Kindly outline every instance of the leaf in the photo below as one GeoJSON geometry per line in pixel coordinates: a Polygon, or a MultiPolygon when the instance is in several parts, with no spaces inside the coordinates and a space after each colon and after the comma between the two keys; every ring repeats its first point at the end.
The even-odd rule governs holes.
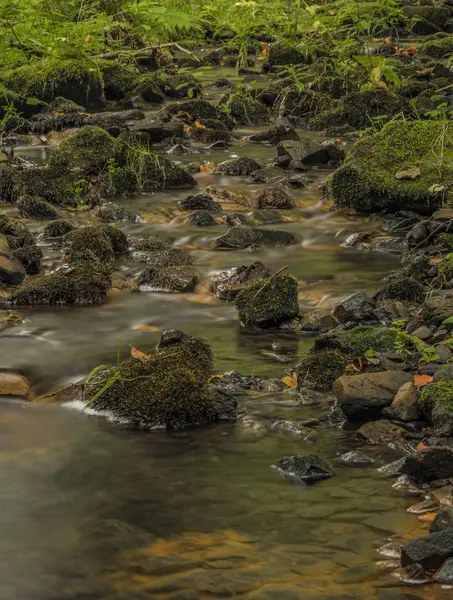
{"type": "Polygon", "coordinates": [[[401,52],[402,55],[410,56],[414,56],[416,53],[416,47],[408,47],[401,52]]]}
{"type": "Polygon", "coordinates": [[[418,520],[422,522],[431,522],[436,518],[437,514],[437,512],[430,512],[432,513],[427,513],[423,514],[418,517],[418,520]]]}
{"type": "Polygon", "coordinates": [[[297,386],[297,380],[296,376],[286,376],[280,381],[289,387],[293,388],[297,386]]]}
{"type": "Polygon", "coordinates": [[[442,192],[445,188],[445,186],[440,184],[434,184],[428,189],[429,193],[437,193],[442,192]]]}
{"type": "Polygon", "coordinates": [[[202,129],[206,130],[208,128],[198,120],[195,120],[194,125],[197,129],[202,129]]]}
{"type": "Polygon", "coordinates": [[[453,324],[453,316],[451,316],[447,318],[443,321],[443,324],[453,324]]]}
{"type": "Polygon", "coordinates": [[[370,68],[374,68],[376,67],[384,61],[383,57],[374,56],[370,55],[355,55],[354,58],[359,64],[365,67],[370,68]]]}
{"type": "Polygon", "coordinates": [[[433,376],[429,375],[421,375],[418,374],[414,375],[414,384],[417,386],[423,386],[432,382],[433,380],[433,376]]]}
{"type": "Polygon", "coordinates": [[[223,379],[225,375],[223,374],[216,374],[208,379],[208,383],[210,383],[215,380],[219,379],[223,379]]]}
{"type": "Polygon", "coordinates": [[[131,348],[131,355],[132,357],[141,361],[144,362],[149,358],[149,355],[140,351],[132,346],[130,346],[131,348]]]}
{"type": "Polygon", "coordinates": [[[92,36],[89,34],[85,37],[84,42],[86,43],[90,41],[92,36]]]}
{"type": "Polygon", "coordinates": [[[371,348],[369,348],[364,354],[363,356],[366,358],[373,358],[377,356],[375,351],[371,348]]]}
{"type": "Polygon", "coordinates": [[[85,406],[86,408],[90,406],[96,402],[121,376],[120,371],[117,371],[113,377],[108,380],[107,381],[104,385],[93,397],[85,406]]]}
{"type": "Polygon", "coordinates": [[[355,366],[354,363],[351,363],[347,365],[344,370],[346,372],[360,372],[360,369],[355,366]]]}
{"type": "Polygon", "coordinates": [[[429,446],[427,446],[422,442],[421,442],[417,445],[416,450],[417,451],[421,451],[427,448],[429,446]]]}
{"type": "Polygon", "coordinates": [[[90,372],[85,381],[85,383],[87,383],[93,378],[96,373],[103,369],[107,369],[108,368],[107,365],[103,364],[96,367],[90,372]]]}

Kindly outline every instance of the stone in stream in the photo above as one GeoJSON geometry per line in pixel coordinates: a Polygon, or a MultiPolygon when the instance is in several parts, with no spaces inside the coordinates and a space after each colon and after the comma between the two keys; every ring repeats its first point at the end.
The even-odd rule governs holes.
{"type": "Polygon", "coordinates": [[[203,210],[215,212],[220,211],[220,206],[218,202],[214,201],[210,195],[203,193],[201,193],[193,196],[189,196],[185,199],[178,202],[178,206],[182,211],[203,210]]]}
{"type": "Polygon", "coordinates": [[[448,558],[442,565],[438,572],[434,576],[435,582],[445,585],[449,585],[449,586],[453,585],[453,558],[448,558]]]}
{"type": "Polygon", "coordinates": [[[14,311],[6,310],[0,310],[0,327],[13,327],[23,322],[23,317],[18,313],[14,311]]]}
{"type": "MultiPolygon", "coordinates": [[[[330,389],[337,378],[340,377],[350,360],[348,356],[336,349],[326,349],[312,353],[307,353],[302,357],[301,361],[295,368],[297,376],[297,386],[299,394],[304,394],[307,389],[324,390],[330,389]]],[[[344,414],[342,417],[345,420],[344,414]]]]}
{"type": "Polygon", "coordinates": [[[270,126],[267,136],[268,140],[271,144],[278,144],[283,141],[292,140],[296,141],[301,140],[295,128],[291,124],[288,119],[284,118],[277,121],[270,126]]]}
{"type": "Polygon", "coordinates": [[[170,292],[175,292],[184,293],[193,292],[199,281],[199,277],[197,272],[191,265],[186,266],[152,267],[146,267],[144,271],[136,278],[134,285],[139,291],[170,292]]]}
{"type": "Polygon", "coordinates": [[[119,205],[112,202],[104,202],[98,209],[98,216],[103,220],[108,221],[112,221],[132,223],[137,223],[143,221],[143,220],[138,213],[129,210],[119,205]]]}
{"type": "Polygon", "coordinates": [[[46,225],[43,235],[45,240],[62,237],[75,229],[74,225],[70,222],[62,219],[53,221],[46,225]]]}
{"type": "Polygon", "coordinates": [[[27,397],[30,389],[30,385],[27,379],[21,375],[7,372],[0,372],[0,396],[10,396],[27,397]]]}
{"type": "Polygon", "coordinates": [[[430,533],[435,533],[447,529],[453,528],[453,507],[445,507],[440,509],[438,513],[432,522],[429,529],[430,533]]]}
{"type": "Polygon", "coordinates": [[[257,193],[256,200],[258,207],[262,209],[268,208],[279,209],[289,209],[294,208],[295,204],[286,191],[282,187],[277,185],[264,188],[257,193]]]}
{"type": "Polygon", "coordinates": [[[112,265],[115,259],[112,245],[108,236],[102,226],[89,226],[70,232],[64,236],[64,244],[68,251],[70,257],[77,254],[78,258],[83,257],[89,260],[92,253],[103,265],[112,265]]]}
{"type": "Polygon", "coordinates": [[[214,286],[216,297],[226,300],[231,300],[235,299],[239,292],[250,283],[270,277],[271,273],[262,263],[257,262],[249,266],[244,266],[234,267],[219,274],[214,281],[214,286]]]}
{"type": "Polygon", "coordinates": [[[293,479],[301,481],[305,483],[312,483],[324,479],[332,477],[334,474],[330,467],[320,458],[314,455],[300,455],[296,456],[284,457],[275,463],[272,468],[284,476],[293,479]]]}
{"type": "Polygon", "coordinates": [[[419,302],[423,300],[425,296],[424,288],[421,283],[412,278],[406,277],[402,277],[388,283],[379,289],[373,296],[374,300],[398,300],[412,302],[419,302]]]}
{"type": "Polygon", "coordinates": [[[215,201],[219,203],[237,204],[245,206],[250,206],[250,202],[247,196],[240,192],[219,186],[215,185],[210,185],[205,190],[205,194],[211,198],[215,201]]]}
{"type": "Polygon", "coordinates": [[[298,288],[297,280],[291,275],[284,274],[256,281],[248,285],[240,291],[235,300],[235,305],[242,325],[262,328],[275,327],[299,316],[298,298],[297,294],[298,288]]]}
{"type": "Polygon", "coordinates": [[[340,456],[339,459],[343,463],[349,466],[353,466],[362,467],[374,465],[376,463],[376,459],[361,451],[355,450],[347,453],[340,456]]]}
{"type": "Polygon", "coordinates": [[[351,321],[355,323],[359,323],[372,321],[372,322],[377,320],[375,314],[375,303],[362,293],[356,293],[342,300],[333,310],[333,315],[340,323],[345,324],[351,321]]]}
{"type": "Polygon", "coordinates": [[[0,240],[3,240],[2,247],[6,253],[0,251],[0,283],[16,286],[22,283],[26,276],[26,271],[22,263],[17,260],[13,257],[4,237],[0,236],[0,240]]]}
{"type": "Polygon", "coordinates": [[[242,158],[231,159],[219,164],[217,167],[217,172],[225,175],[234,176],[248,176],[256,171],[262,167],[258,162],[251,158],[247,157],[240,157],[242,158]]]}
{"type": "Polygon", "coordinates": [[[453,381],[440,381],[428,385],[423,388],[420,397],[420,406],[423,413],[428,422],[435,428],[435,434],[449,436],[453,435],[453,381]]]}
{"type": "Polygon", "coordinates": [[[430,579],[426,573],[422,565],[417,563],[412,564],[404,568],[399,568],[393,571],[392,575],[397,578],[402,582],[406,584],[415,585],[421,585],[430,582],[430,579]]]}
{"type": "Polygon", "coordinates": [[[403,567],[413,564],[420,564],[426,569],[431,570],[440,568],[446,559],[453,557],[453,528],[450,528],[412,540],[403,545],[402,549],[401,562],[403,567]]]}
{"type": "Polygon", "coordinates": [[[436,446],[432,446],[413,453],[403,459],[400,472],[411,476],[418,482],[422,482],[426,483],[437,480],[446,479],[453,477],[453,449],[448,447],[436,446]]]}
{"type": "Polygon", "coordinates": [[[160,344],[156,350],[141,358],[130,357],[113,368],[108,368],[94,376],[86,398],[87,405],[96,410],[108,410],[117,418],[127,420],[137,426],[148,428],[163,426],[170,428],[178,428],[209,423],[216,420],[216,409],[208,387],[208,381],[212,368],[212,353],[209,345],[201,339],[185,337],[169,346],[160,344]],[[112,385],[93,401],[96,395],[111,378],[115,379],[112,385]]]}
{"type": "Polygon", "coordinates": [[[213,216],[206,210],[196,210],[189,215],[187,220],[190,225],[199,226],[212,226],[217,225],[217,223],[213,216]]]}
{"type": "Polygon", "coordinates": [[[382,414],[402,421],[407,422],[419,420],[422,416],[422,412],[419,404],[418,389],[412,382],[407,382],[399,389],[391,405],[383,409],[382,414]]]}
{"type": "Polygon", "coordinates": [[[357,437],[364,440],[373,445],[396,443],[407,437],[407,431],[402,427],[387,420],[382,419],[377,421],[373,421],[365,424],[357,431],[357,437]]]}
{"type": "Polygon", "coordinates": [[[153,267],[171,267],[193,265],[195,261],[194,257],[185,249],[169,247],[165,249],[133,254],[133,259],[137,262],[143,262],[153,267]]]}
{"type": "Polygon", "coordinates": [[[298,243],[297,237],[288,231],[254,228],[243,226],[238,226],[230,229],[223,235],[215,239],[213,243],[214,248],[223,249],[243,249],[255,246],[271,247],[292,245],[298,243]]]}
{"type": "Polygon", "coordinates": [[[59,214],[58,210],[53,205],[39,197],[26,195],[21,197],[16,203],[21,217],[25,218],[41,220],[53,220],[58,218],[59,214]]]}
{"type": "Polygon", "coordinates": [[[333,389],[341,408],[349,420],[356,421],[372,420],[380,415],[383,408],[390,405],[401,386],[412,381],[412,374],[400,371],[388,371],[384,372],[359,374],[352,377],[343,375],[334,382],[333,389]]]}

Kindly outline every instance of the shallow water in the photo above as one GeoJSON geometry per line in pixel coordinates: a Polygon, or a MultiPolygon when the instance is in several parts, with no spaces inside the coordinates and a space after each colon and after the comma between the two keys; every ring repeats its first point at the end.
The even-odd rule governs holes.
{"type": "MultiPolygon", "coordinates": [[[[326,598],[350,599],[443,598],[448,592],[437,588],[408,589],[376,564],[376,549],[390,537],[409,538],[421,532],[421,525],[405,510],[410,503],[373,469],[353,469],[334,464],[336,456],[356,446],[355,433],[334,428],[314,430],[316,444],[268,429],[276,420],[301,420],[326,413],[327,408],[299,405],[292,390],[280,394],[241,398],[260,427],[254,430],[232,425],[178,433],[136,433],[81,412],[76,405],[42,405],[3,400],[0,415],[0,577],[3,600],[97,600],[167,598],[191,600],[235,596],[260,600],[326,598]],[[283,479],[269,467],[284,455],[314,452],[333,464],[336,476],[315,486],[300,486],[283,479]]],[[[284,248],[235,252],[211,250],[211,241],[226,230],[226,225],[203,228],[189,227],[178,211],[176,202],[194,191],[175,190],[119,201],[143,215],[146,222],[121,227],[129,234],[161,233],[194,252],[203,282],[194,294],[132,293],[115,289],[102,307],[21,310],[26,319],[20,327],[0,332],[0,368],[19,370],[28,376],[38,394],[89,372],[97,364],[116,361],[118,345],[123,356],[129,354],[129,343],[145,352],[154,346],[165,329],[174,327],[205,338],[213,347],[218,372],[237,370],[243,374],[281,377],[314,339],[289,332],[247,332],[240,328],[233,305],[217,301],[209,291],[213,275],[227,268],[260,260],[274,273],[284,265],[299,281],[301,308],[330,307],[349,293],[376,289],[384,276],[399,263],[394,256],[342,247],[345,240],[353,231],[376,229],[381,225],[338,212],[327,212],[320,199],[319,187],[328,172],[311,172],[312,183],[307,189],[291,192],[298,208],[282,212],[286,222],[269,227],[295,232],[301,239],[300,245],[284,248]],[[263,355],[276,341],[289,362],[283,366],[263,355]]],[[[220,162],[228,157],[247,154],[264,163],[275,155],[275,148],[238,140],[226,151],[172,157],[184,161],[220,162]]],[[[249,193],[256,188],[241,180],[203,173],[196,176],[200,189],[212,184],[226,185],[249,193]]],[[[48,265],[61,255],[39,237],[44,223],[27,222],[42,244],[48,265]]],[[[20,149],[23,155],[46,162],[47,148],[20,149]]],[[[125,259],[120,263],[124,274],[138,272],[142,267],[125,259]]],[[[394,457],[372,447],[379,464],[394,457]]],[[[80,222],[93,216],[79,214],[68,217],[80,222]]]]}

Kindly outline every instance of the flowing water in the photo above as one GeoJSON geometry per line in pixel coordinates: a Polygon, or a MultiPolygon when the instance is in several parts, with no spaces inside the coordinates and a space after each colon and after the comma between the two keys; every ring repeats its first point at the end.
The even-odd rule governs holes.
{"type": "MultiPolygon", "coordinates": [[[[327,407],[299,404],[292,390],[277,394],[257,394],[241,399],[258,425],[252,429],[231,425],[174,433],[139,433],[113,425],[103,418],[82,413],[76,405],[31,404],[24,408],[19,401],[4,399],[0,415],[0,600],[111,600],[180,599],[236,597],[264,600],[290,600],[318,598],[352,599],[443,598],[448,593],[439,587],[411,589],[399,583],[379,561],[376,549],[390,538],[410,538],[421,532],[421,524],[405,511],[411,501],[391,487],[391,482],[373,469],[354,469],[336,464],[336,456],[356,446],[355,432],[333,428],[314,428],[315,443],[268,428],[275,420],[301,420],[324,414],[327,407]],[[332,463],[336,476],[315,486],[298,486],[279,477],[269,466],[284,455],[314,452],[332,463]]],[[[161,233],[194,252],[203,282],[194,294],[133,293],[115,289],[102,307],[22,310],[26,320],[21,326],[0,332],[0,367],[26,373],[37,393],[44,393],[88,372],[99,363],[115,362],[118,348],[125,357],[131,344],[146,352],[156,344],[163,330],[174,327],[205,338],[213,347],[218,372],[237,370],[243,374],[281,377],[314,340],[294,333],[246,332],[240,328],[233,304],[217,301],[209,291],[212,277],[225,268],[260,260],[274,273],[286,264],[299,281],[301,308],[330,307],[340,298],[355,291],[373,290],[398,261],[393,255],[345,248],[342,243],[353,232],[380,226],[339,212],[327,212],[320,201],[319,186],[327,172],[318,171],[308,188],[291,192],[298,208],[283,212],[287,221],[270,227],[296,232],[302,240],[298,246],[248,251],[213,251],[210,242],[227,229],[225,225],[202,228],[187,226],[175,203],[189,194],[185,190],[171,191],[120,201],[154,222],[122,225],[127,234],[161,233]],[[290,362],[283,366],[263,354],[275,341],[290,362]]],[[[273,156],[276,148],[237,141],[227,150],[198,156],[206,163],[246,154],[264,162],[273,156]]],[[[244,181],[201,172],[196,178],[201,189],[214,183],[250,192],[244,181]]],[[[60,253],[41,239],[42,223],[28,222],[43,248],[49,265],[60,253]]],[[[48,150],[34,147],[21,153],[45,162],[48,150]]],[[[124,260],[120,266],[125,274],[137,272],[141,266],[124,260]]],[[[394,457],[372,447],[379,465],[394,457]]],[[[187,163],[198,157],[184,155],[173,157],[187,163]]],[[[73,218],[82,223],[84,214],[73,218]]]]}

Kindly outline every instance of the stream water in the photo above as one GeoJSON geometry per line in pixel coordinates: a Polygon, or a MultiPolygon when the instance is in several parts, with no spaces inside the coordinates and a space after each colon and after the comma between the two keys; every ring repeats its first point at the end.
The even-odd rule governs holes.
{"type": "MultiPolygon", "coordinates": [[[[432,598],[434,588],[409,588],[390,575],[375,550],[390,538],[413,538],[422,527],[406,510],[410,502],[373,468],[356,469],[335,465],[335,457],[357,445],[354,432],[335,428],[315,430],[316,444],[262,427],[249,431],[233,425],[175,433],[138,433],[112,425],[103,418],[86,415],[72,405],[30,404],[25,409],[19,401],[4,399],[0,411],[0,599],[5,600],[119,600],[223,598],[232,596],[259,600],[338,599],[392,599],[432,598]],[[282,479],[269,467],[280,457],[300,453],[316,453],[334,465],[335,477],[316,486],[298,486],[282,479]]],[[[227,229],[223,224],[208,228],[189,227],[175,209],[177,201],[188,195],[188,191],[172,191],[120,201],[154,222],[122,225],[127,234],[161,233],[193,251],[204,280],[194,294],[133,293],[115,289],[102,307],[22,310],[26,322],[18,327],[0,332],[0,368],[23,372],[39,394],[89,372],[97,364],[116,361],[118,345],[125,356],[131,344],[146,352],[156,344],[163,330],[174,327],[205,338],[213,347],[216,370],[279,377],[314,340],[294,333],[252,333],[241,330],[234,307],[213,297],[209,290],[213,275],[226,268],[261,260],[273,273],[286,264],[300,282],[301,307],[329,307],[349,293],[377,288],[381,279],[397,264],[397,257],[342,247],[350,233],[379,226],[339,212],[327,212],[320,202],[319,185],[326,173],[314,173],[310,187],[292,193],[298,208],[282,212],[289,220],[269,227],[294,231],[303,238],[300,245],[286,248],[233,252],[212,250],[209,243],[227,229]],[[290,363],[275,363],[262,353],[277,341],[290,363]]],[[[242,401],[262,424],[289,419],[301,420],[325,413],[325,408],[298,404],[293,390],[278,394],[253,395],[242,401]]],[[[204,161],[219,162],[231,156],[246,154],[264,162],[276,154],[273,147],[237,141],[227,150],[198,156],[204,161]]],[[[254,188],[240,179],[203,173],[196,176],[200,189],[214,183],[249,192],[254,188]]],[[[43,223],[26,222],[37,236],[49,263],[60,255],[40,238],[43,223]]],[[[23,154],[45,162],[47,149],[34,147],[21,150],[23,154]]],[[[140,265],[122,261],[123,272],[139,271],[140,265]]],[[[380,463],[394,457],[372,448],[380,463]]],[[[436,586],[434,596],[440,600],[449,593],[436,586]]],[[[172,158],[188,163],[198,157],[183,155],[172,158]]],[[[73,218],[80,222],[91,217],[79,214],[73,218]]]]}

